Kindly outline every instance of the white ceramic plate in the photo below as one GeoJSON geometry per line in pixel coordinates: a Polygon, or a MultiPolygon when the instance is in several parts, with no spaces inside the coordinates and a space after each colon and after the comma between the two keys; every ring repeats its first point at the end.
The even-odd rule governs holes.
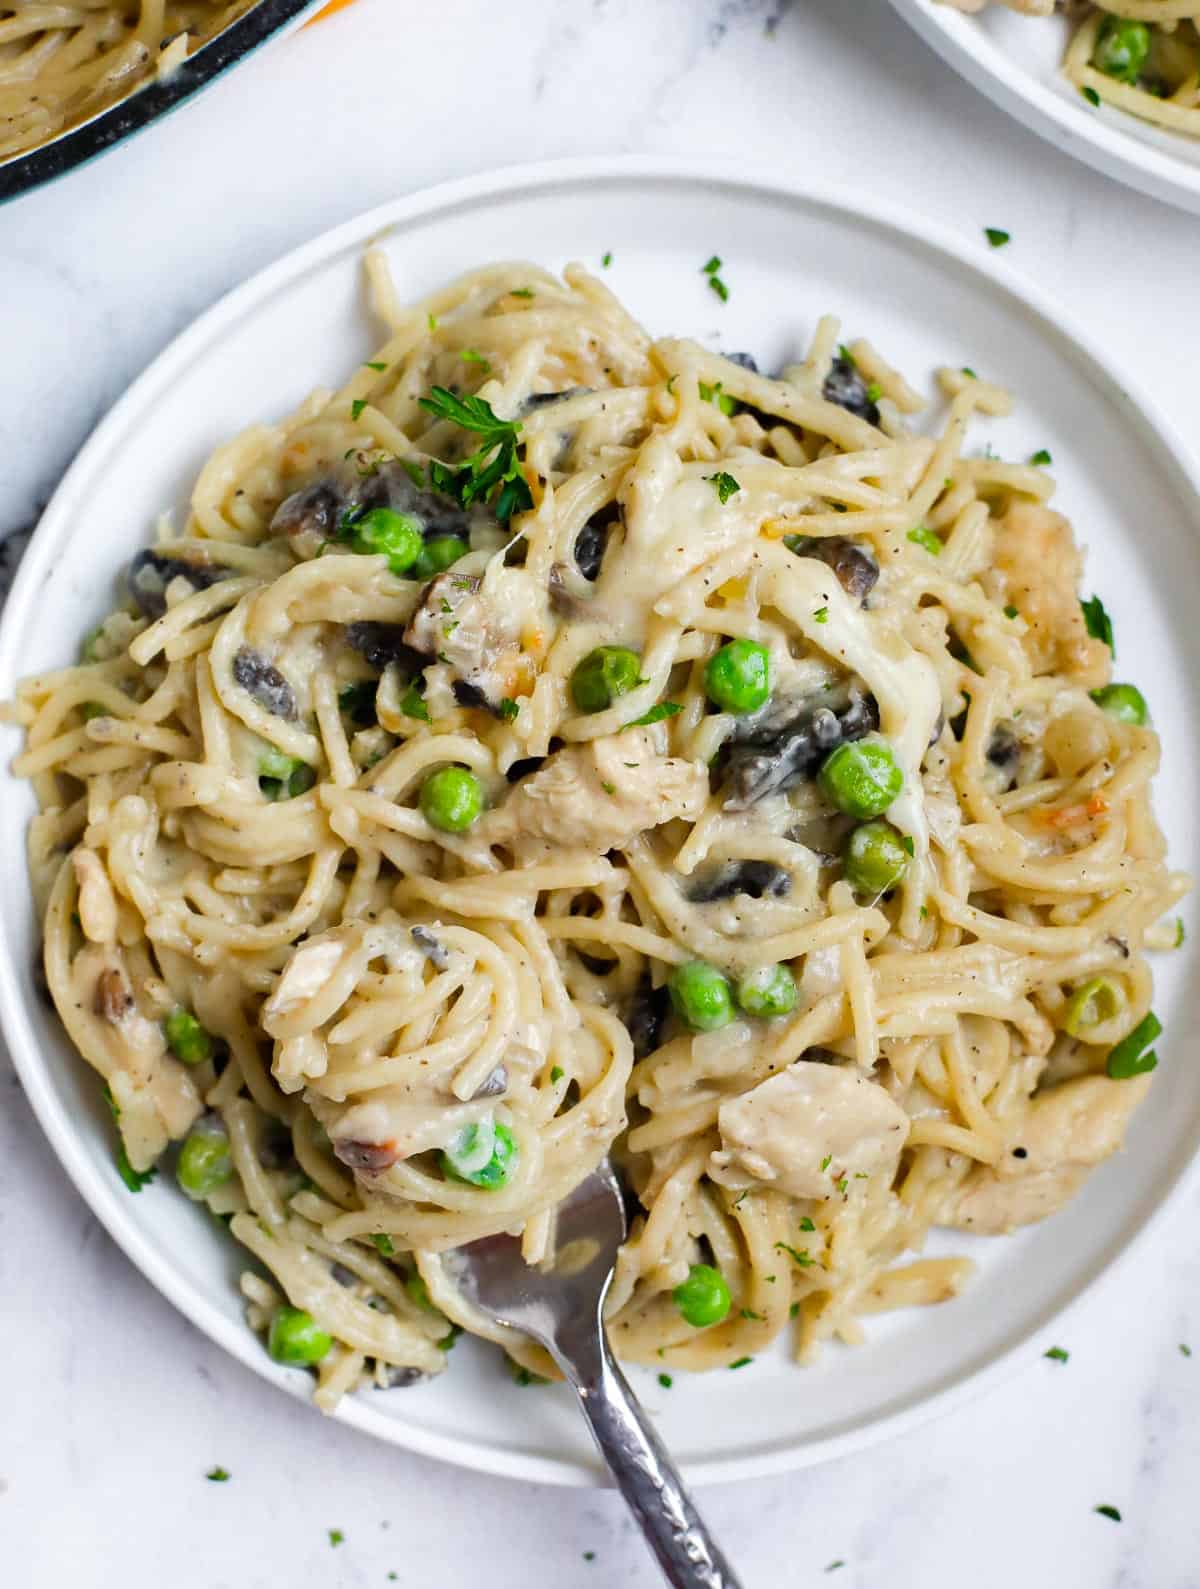
{"type": "Polygon", "coordinates": [[[1030,19],[996,3],[978,15],[967,15],[937,0],[891,0],[895,8],[950,65],[1000,107],[1066,153],[1149,195],[1200,212],[1200,140],[1165,131],[1110,107],[1093,108],[1059,70],[1070,28],[1064,18],[1030,19]]]}
{"type": "MultiPolygon", "coordinates": [[[[116,571],[145,540],[163,507],[182,508],[194,472],[213,447],[245,425],[289,411],[314,385],[336,383],[372,348],[358,269],[364,244],[382,237],[403,295],[423,292],[472,264],[520,253],[552,266],[614,254],[606,278],[649,326],[755,352],[771,368],[802,347],[820,312],[841,311],[850,332],[868,334],[918,382],[938,363],[969,364],[1024,396],[1016,417],[990,425],[985,438],[1014,457],[1051,448],[1067,508],[1089,547],[1088,587],[1102,592],[1115,618],[1120,675],[1140,680],[1165,731],[1159,804],[1177,865],[1197,866],[1200,690],[1200,544],[1195,473],[1162,421],[1129,394],[1127,379],[1004,269],[922,222],[832,193],[753,185],[728,171],[660,160],[557,165],[472,179],[391,204],[307,245],[226,298],[167,350],[108,415],[58,489],[27,554],[0,630],[0,699],[23,673],[60,664],[110,605],[116,571]],[[715,251],[723,257],[731,301],[723,306],[707,288],[700,266],[715,251]]],[[[676,1378],[669,1394],[643,1371],[633,1375],[671,1446],[696,1479],[743,1477],[815,1461],[908,1425],[992,1379],[1133,1240],[1181,1177],[1200,1140],[1200,1073],[1181,1034],[1200,1030],[1200,986],[1189,950],[1162,959],[1157,1007],[1168,1025],[1157,1082],[1133,1129],[1129,1153],[1099,1170],[1080,1199],[1054,1221],[1009,1240],[939,1239],[938,1250],[971,1251],[981,1266],[974,1284],[954,1303],[870,1321],[867,1346],[830,1350],[807,1371],[772,1357],[734,1374],[676,1378]]],[[[84,1198],[137,1265],[188,1317],[257,1372],[303,1397],[308,1377],[273,1365],[244,1323],[235,1284],[241,1256],[215,1223],[162,1179],[134,1198],[113,1172],[112,1137],[95,1077],[73,1053],[34,989],[37,940],[19,835],[33,810],[28,789],[5,775],[0,791],[0,1011],[10,1047],[39,1118],[84,1198]]],[[[339,1415],[354,1426],[428,1454],[513,1476],[574,1483],[597,1476],[588,1437],[565,1389],[517,1389],[497,1368],[495,1350],[461,1341],[444,1378],[418,1389],[347,1398],[339,1415]]],[[[0,754],[7,765],[17,735],[5,728],[0,754]]]]}

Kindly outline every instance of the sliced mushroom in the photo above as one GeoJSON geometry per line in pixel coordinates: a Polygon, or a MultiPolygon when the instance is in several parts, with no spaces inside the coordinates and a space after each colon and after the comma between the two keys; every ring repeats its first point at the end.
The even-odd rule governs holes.
{"type": "Polygon", "coordinates": [[[398,663],[410,676],[427,666],[428,658],[412,649],[404,640],[404,625],[372,621],[357,621],[346,626],[345,637],[348,644],[372,667],[382,670],[391,663],[398,663]]]}
{"type": "Polygon", "coordinates": [[[112,1024],[119,1024],[134,1006],[133,994],[123,973],[118,968],[110,968],[101,972],[96,981],[93,999],[93,1009],[95,1014],[112,1024]]]}
{"type": "Polygon", "coordinates": [[[167,555],[152,549],[144,549],[134,558],[129,567],[127,578],[130,594],[140,611],[149,618],[158,618],[166,612],[166,588],[175,577],[187,580],[195,590],[201,590],[230,577],[232,571],[227,567],[201,560],[167,555]]]}
{"type": "Polygon", "coordinates": [[[639,984],[625,1019],[636,1058],[641,1059],[659,1048],[669,1008],[669,996],[665,985],[655,988],[647,975],[639,984]]]}
{"type": "Polygon", "coordinates": [[[400,1159],[395,1142],[376,1143],[352,1139],[333,1140],[333,1152],[340,1161],[352,1170],[368,1174],[378,1174],[387,1171],[400,1159]]]}
{"type": "Polygon", "coordinates": [[[726,810],[744,810],[768,796],[780,793],[813,776],[824,758],[840,744],[862,738],[879,727],[879,713],[874,697],[852,686],[843,704],[791,705],[793,715],[779,722],[785,703],[773,704],[737,730],[737,738],[725,756],[726,810]]]}
{"type": "Polygon", "coordinates": [[[743,894],[753,899],[785,897],[791,889],[791,876],[777,864],[756,860],[727,863],[693,884],[687,896],[694,903],[707,903],[730,898],[743,894]]]}
{"type": "Polygon", "coordinates": [[[845,355],[839,355],[834,360],[822,386],[822,395],[824,399],[841,407],[874,425],[879,425],[880,411],[868,392],[868,386],[853,359],[845,355]]]}
{"type": "Polygon", "coordinates": [[[429,929],[422,925],[416,925],[411,930],[411,935],[416,945],[426,956],[437,970],[445,970],[449,964],[449,953],[443,944],[429,929]]]}
{"type": "Polygon", "coordinates": [[[235,682],[268,712],[286,721],[295,721],[298,716],[297,702],[293,688],[280,672],[260,653],[248,646],[242,646],[235,655],[232,670],[235,682]]]}
{"type": "Polygon", "coordinates": [[[879,565],[871,551],[860,541],[844,536],[819,537],[796,535],[785,537],[785,543],[796,555],[816,559],[829,566],[848,595],[864,603],[879,578],[879,565]]]}

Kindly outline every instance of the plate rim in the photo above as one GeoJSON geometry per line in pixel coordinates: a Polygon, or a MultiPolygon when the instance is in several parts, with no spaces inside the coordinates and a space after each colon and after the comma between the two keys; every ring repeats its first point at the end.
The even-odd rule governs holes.
{"type": "MultiPolygon", "coordinates": [[[[1200,461],[1144,385],[1117,369],[1104,348],[1052,295],[994,256],[984,254],[941,222],[862,190],[806,178],[750,179],[732,160],[682,156],[634,155],[572,158],[510,165],[409,192],[340,223],[295,247],[221,296],[166,345],[105,414],[67,469],[41,515],[0,619],[0,680],[18,678],[17,636],[45,576],[56,522],[70,519],[74,495],[133,415],[210,344],[230,334],[245,315],[285,286],[390,229],[500,198],[623,182],[669,182],[695,190],[717,183],[773,201],[831,211],[845,220],[883,228],[918,249],[966,270],[1053,329],[1069,355],[1081,356],[1103,380],[1109,399],[1133,417],[1174,470],[1173,488],[1200,498],[1200,461]]],[[[82,1200],[127,1257],[184,1318],[260,1377],[311,1405],[310,1380],[272,1363],[245,1325],[227,1319],[157,1254],[136,1219],[88,1161],[76,1122],[57,1106],[21,991],[14,945],[5,924],[0,927],[0,1031],[38,1123],[82,1200]]],[[[1067,1318],[1101,1282],[1116,1273],[1200,1176],[1200,1152],[1184,1163],[1117,1253],[1092,1268],[1067,1300],[1024,1325],[1006,1347],[977,1369],[969,1366],[932,1394],[849,1430],[738,1456],[685,1462],[684,1471],[694,1483],[715,1483],[773,1475],[817,1464],[881,1442],[950,1412],[1015,1374],[1038,1332],[1067,1318]]],[[[377,1416],[359,1398],[345,1397],[334,1415],[340,1422],[416,1453],[496,1476],[576,1487],[603,1484],[606,1478],[598,1464],[497,1448],[481,1441],[377,1416]]],[[[0,781],[16,782],[5,764],[0,781]]]]}
{"type": "Polygon", "coordinates": [[[974,16],[951,9],[940,0],[889,0],[894,10],[930,47],[968,83],[1019,124],[1096,171],[1153,198],[1193,212],[1200,212],[1200,166],[1181,161],[1169,150],[1162,150],[1129,136],[1121,123],[1133,118],[1114,112],[1114,119],[1060,95],[989,45],[974,16]]]}

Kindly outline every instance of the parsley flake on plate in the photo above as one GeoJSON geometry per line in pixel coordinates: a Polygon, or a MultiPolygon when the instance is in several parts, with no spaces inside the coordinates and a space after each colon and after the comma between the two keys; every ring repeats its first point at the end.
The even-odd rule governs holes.
{"type": "Polygon", "coordinates": [[[207,1480],[214,1483],[227,1482],[231,1476],[228,1470],[220,1466],[215,1466],[205,1474],[207,1480]]]}
{"type": "Polygon", "coordinates": [[[1122,1516],[1118,1508],[1109,1504],[1102,1504],[1094,1507],[1093,1511],[1098,1514],[1118,1523],[1122,1521],[1122,1516]]]}
{"type": "Polygon", "coordinates": [[[1007,230],[991,227],[984,227],[984,233],[989,243],[992,248],[998,248],[1007,244],[1011,239],[1011,235],[1007,230]]]}
{"type": "Polygon", "coordinates": [[[722,471],[705,478],[713,484],[717,492],[720,502],[724,504],[741,489],[739,482],[728,473],[722,471]]]}
{"type": "Polygon", "coordinates": [[[1115,659],[1115,646],[1112,622],[1100,597],[1094,596],[1080,603],[1089,636],[1103,641],[1109,648],[1115,659]]]}
{"type": "Polygon", "coordinates": [[[1048,1359],[1065,1364],[1069,1359],[1069,1352],[1058,1346],[1054,1346],[1046,1351],[1043,1356],[1048,1359]]]}

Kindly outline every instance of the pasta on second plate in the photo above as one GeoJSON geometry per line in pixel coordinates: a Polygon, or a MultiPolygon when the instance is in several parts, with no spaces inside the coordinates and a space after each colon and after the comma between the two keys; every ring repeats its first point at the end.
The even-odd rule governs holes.
{"type": "Polygon", "coordinates": [[[109,0],[69,0],[51,5],[39,0],[12,0],[0,6],[0,160],[26,152],[116,103],[147,81],[172,71],[198,46],[213,37],[254,4],[256,0],[140,0],[136,6],[109,0]]]}
{"type": "Polygon", "coordinates": [[[939,371],[944,417],[931,435],[915,427],[920,397],[866,340],[839,347],[837,322],[821,320],[805,356],[775,377],[681,339],[652,341],[600,281],[575,265],[561,279],[527,263],[489,266],[406,308],[375,252],[367,272],[389,339],[342,389],[229,441],[200,473],[184,533],[136,556],[121,605],[87,641],[81,663],[24,682],[16,706],[39,804],[29,847],[50,991],[73,1043],[106,1080],[134,1190],[169,1149],[182,1190],[225,1220],[257,1262],[242,1279],[251,1317],[278,1361],[316,1366],[322,1407],[359,1385],[403,1385],[443,1369],[456,1326],[499,1340],[525,1372],[548,1370],[536,1348],[472,1313],[452,1287],[440,1255],[489,1232],[516,1231],[537,1263],[562,1197],[611,1151],[634,1213],[610,1297],[610,1334],[625,1358],[698,1370],[743,1361],[789,1331],[801,1356],[826,1339],[859,1340],[863,1314],[954,1296],[972,1267],[966,1258],[908,1258],[935,1225],[998,1233],[1054,1212],[1117,1145],[1155,1065],[1148,948],[1187,880],[1169,873],[1149,797],[1159,744],[1136,687],[1111,681],[1111,633],[1100,601],[1079,602],[1081,559],[1046,468],[964,451],[971,420],[1009,411],[1007,394],[969,369],[939,371]]]}
{"type": "MultiPolygon", "coordinates": [[[[1200,0],[1067,0],[995,0],[1019,13],[1042,17],[1065,12],[1074,27],[1064,60],[1065,75],[1094,104],[1102,101],[1170,131],[1200,137],[1200,0]]],[[[950,7],[967,12],[981,12],[990,0],[944,0],[950,7]]]]}

